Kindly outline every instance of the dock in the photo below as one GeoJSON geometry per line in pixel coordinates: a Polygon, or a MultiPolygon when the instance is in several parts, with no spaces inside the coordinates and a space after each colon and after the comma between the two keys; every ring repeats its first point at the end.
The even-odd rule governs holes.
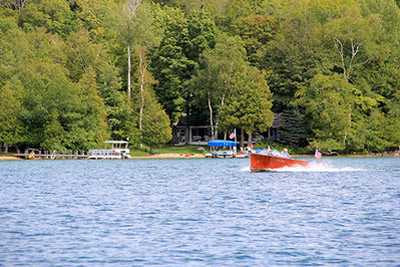
{"type": "MultiPolygon", "coordinates": [[[[59,160],[61,159],[66,160],[87,159],[89,158],[89,155],[84,152],[78,152],[80,151],[72,152],[73,151],[63,152],[53,151],[52,153],[45,151],[43,152],[39,150],[40,151],[33,151],[34,153],[33,157],[31,156],[31,159],[44,160],[52,160],[56,159],[59,160]]],[[[15,157],[23,159],[30,159],[30,155],[31,155],[32,151],[26,151],[25,153],[13,154],[15,157]]]]}

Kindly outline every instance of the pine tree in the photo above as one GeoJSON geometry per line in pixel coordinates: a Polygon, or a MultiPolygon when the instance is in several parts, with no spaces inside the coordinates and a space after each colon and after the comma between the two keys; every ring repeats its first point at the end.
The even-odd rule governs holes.
{"type": "Polygon", "coordinates": [[[288,109],[282,112],[282,121],[279,127],[278,132],[278,138],[280,143],[285,144],[293,144],[297,145],[302,146],[306,145],[307,141],[306,140],[306,134],[304,122],[302,114],[300,113],[298,109],[294,108],[295,109],[288,109]]]}

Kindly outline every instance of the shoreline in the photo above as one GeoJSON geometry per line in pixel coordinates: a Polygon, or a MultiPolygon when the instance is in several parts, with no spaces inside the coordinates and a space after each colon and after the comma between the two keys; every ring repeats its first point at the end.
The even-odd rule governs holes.
{"type": "MultiPolygon", "coordinates": [[[[206,158],[204,154],[181,154],[167,153],[165,154],[156,154],[144,156],[132,156],[132,159],[197,159],[206,158]]],[[[392,154],[378,153],[380,154],[364,155],[339,155],[323,156],[324,158],[347,157],[359,158],[386,157],[399,157],[399,153],[392,154]]],[[[0,161],[13,161],[26,160],[24,159],[13,156],[9,156],[1,155],[0,157],[0,161]]],[[[315,155],[290,155],[294,158],[311,158],[315,155]]]]}

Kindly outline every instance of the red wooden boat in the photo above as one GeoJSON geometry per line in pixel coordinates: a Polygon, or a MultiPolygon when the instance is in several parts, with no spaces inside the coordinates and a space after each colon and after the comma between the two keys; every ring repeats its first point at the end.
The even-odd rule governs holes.
{"type": "Polygon", "coordinates": [[[266,154],[252,153],[250,155],[250,168],[252,172],[270,171],[274,171],[274,169],[282,168],[285,167],[302,166],[306,166],[311,163],[310,162],[299,160],[294,160],[294,159],[277,156],[270,155],[266,154]]]}

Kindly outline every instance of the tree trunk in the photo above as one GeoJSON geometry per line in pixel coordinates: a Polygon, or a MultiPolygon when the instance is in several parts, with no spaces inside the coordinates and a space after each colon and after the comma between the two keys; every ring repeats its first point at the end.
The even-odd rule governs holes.
{"type": "Polygon", "coordinates": [[[214,138],[214,130],[213,115],[213,111],[211,103],[211,93],[209,90],[208,95],[208,104],[210,115],[210,120],[211,132],[211,136],[213,140],[214,138]]]}
{"type": "Polygon", "coordinates": [[[240,145],[240,147],[244,149],[244,131],[242,128],[241,130],[240,145]]]}
{"type": "Polygon", "coordinates": [[[7,143],[5,143],[5,153],[8,154],[9,144],[7,143]]]}
{"type": "MultiPolygon", "coordinates": [[[[143,74],[141,73],[141,77],[140,82],[141,100],[140,114],[139,123],[140,139],[141,141],[143,137],[143,118],[144,104],[145,106],[144,95],[144,87],[143,78],[143,74]]],[[[142,63],[142,58],[140,58],[140,73],[141,71],[142,63]]],[[[140,145],[142,148],[142,140],[140,145]]]]}
{"type": "Polygon", "coordinates": [[[140,108],[139,125],[140,142],[141,142],[140,146],[142,149],[143,145],[142,143],[143,133],[143,116],[145,104],[145,88],[144,88],[146,81],[146,72],[150,62],[146,62],[146,57],[145,59],[146,52],[146,48],[142,47],[138,47],[136,48],[137,50],[136,51],[139,57],[139,75],[140,73],[139,80],[140,86],[141,104],[140,108]]]}
{"type": "Polygon", "coordinates": [[[251,147],[252,143],[252,132],[249,132],[248,135],[248,147],[251,147]]]}
{"type": "MultiPolygon", "coordinates": [[[[350,132],[351,128],[351,119],[352,121],[351,115],[352,107],[351,109],[351,104],[349,104],[349,115],[348,113],[349,121],[349,129],[348,129],[350,132]]],[[[348,135],[348,133],[345,129],[345,132],[343,141],[343,145],[345,148],[346,144],[346,140],[348,135]]]]}
{"type": "Polygon", "coordinates": [[[16,10],[19,12],[17,13],[21,13],[21,12],[25,5],[27,1],[28,0],[10,0],[8,1],[4,1],[6,2],[2,4],[4,5],[11,9],[16,10]]]}
{"type": "Polygon", "coordinates": [[[127,76],[128,80],[128,86],[127,90],[128,96],[129,101],[131,97],[131,52],[130,45],[129,43],[127,47],[128,59],[128,74],[127,72],[128,78],[127,76]]]}
{"type": "MultiPolygon", "coordinates": [[[[215,128],[215,139],[219,138],[218,137],[218,118],[216,119],[215,128]]],[[[224,104],[225,94],[222,95],[221,104],[221,108],[224,104]]]]}
{"type": "Polygon", "coordinates": [[[190,129],[187,125],[186,127],[185,136],[185,145],[188,145],[189,143],[189,133],[190,129]]]}

